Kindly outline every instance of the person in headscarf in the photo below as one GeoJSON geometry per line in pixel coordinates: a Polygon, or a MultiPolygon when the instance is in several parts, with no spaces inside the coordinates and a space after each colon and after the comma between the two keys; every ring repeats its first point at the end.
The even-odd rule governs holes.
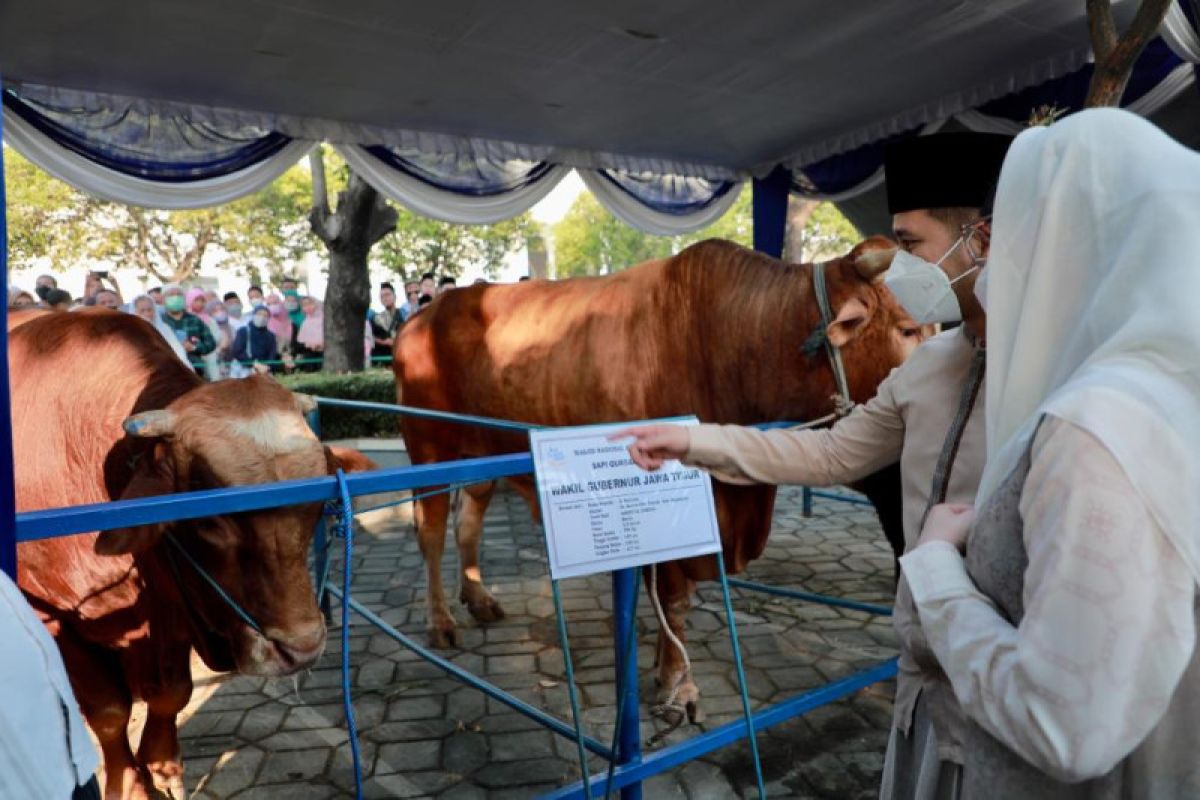
{"type": "Polygon", "coordinates": [[[228,314],[224,304],[219,300],[209,300],[205,310],[208,317],[211,321],[216,334],[217,347],[215,351],[219,364],[227,365],[230,360],[234,336],[236,331],[230,322],[228,314]]]}
{"type": "Polygon", "coordinates": [[[8,289],[7,304],[8,309],[18,310],[37,306],[37,301],[33,295],[26,291],[16,286],[10,286],[8,289]]]}
{"type": "Polygon", "coordinates": [[[291,352],[297,330],[293,324],[280,295],[273,293],[266,298],[266,306],[270,316],[268,328],[277,338],[277,348],[280,353],[291,352]]]}
{"type": "Polygon", "coordinates": [[[185,297],[188,309],[192,315],[198,318],[205,324],[213,338],[215,348],[201,357],[205,375],[211,382],[220,379],[219,355],[217,349],[220,345],[221,338],[219,329],[209,312],[206,291],[197,286],[187,290],[185,297]]]}
{"type": "Polygon", "coordinates": [[[303,309],[300,294],[294,289],[287,289],[283,291],[283,302],[286,309],[293,324],[298,329],[303,323],[306,315],[303,309]]]}
{"type": "Polygon", "coordinates": [[[937,506],[930,512],[918,547],[902,559],[924,632],[970,722],[963,752],[964,798],[1200,798],[1200,763],[1192,737],[1200,714],[1200,651],[1196,646],[1200,576],[1200,398],[1200,273],[1195,264],[1200,245],[1200,157],[1133,113],[1097,108],[1018,136],[1004,165],[996,199],[993,242],[980,293],[988,314],[987,460],[975,506],[937,506]]]}
{"type": "MultiPolygon", "coordinates": [[[[279,360],[277,337],[269,330],[270,312],[266,305],[260,305],[253,309],[249,324],[237,331],[232,348],[232,357],[238,363],[245,366],[252,362],[263,362],[279,360]]],[[[271,371],[278,371],[277,365],[271,365],[271,371]]]]}
{"type": "Polygon", "coordinates": [[[322,304],[314,298],[305,295],[301,302],[304,319],[299,328],[296,337],[297,349],[296,356],[301,359],[305,359],[311,362],[298,365],[302,371],[316,371],[320,370],[324,347],[324,324],[322,304]]]}

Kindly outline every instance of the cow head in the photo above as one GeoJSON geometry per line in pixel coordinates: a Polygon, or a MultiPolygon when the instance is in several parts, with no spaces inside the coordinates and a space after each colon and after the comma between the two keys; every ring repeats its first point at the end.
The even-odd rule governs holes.
{"type": "Polygon", "coordinates": [[[825,331],[829,342],[842,350],[852,394],[857,403],[873,397],[875,389],[893,368],[903,363],[921,341],[933,333],[932,326],[920,326],[907,314],[884,284],[882,278],[898,248],[893,242],[883,236],[874,236],[859,244],[846,256],[829,262],[826,267],[827,289],[834,318],[825,331]]]}
{"type": "MultiPolygon", "coordinates": [[[[175,559],[173,568],[155,573],[177,582],[192,625],[194,646],[211,668],[269,676],[287,674],[312,665],[324,648],[325,630],[307,568],[308,549],[322,510],[318,504],[303,505],[101,532],[95,550],[104,555],[143,553],[160,561],[175,559]],[[168,532],[260,626],[262,634],[245,624],[174,548],[174,543],[160,541],[168,532]]],[[[315,406],[312,398],[290,392],[267,376],[199,385],[162,409],[137,413],[123,424],[130,438],[148,440],[121,499],[324,476],[342,466],[337,455],[324,448],[306,424],[304,414],[315,406]]]]}

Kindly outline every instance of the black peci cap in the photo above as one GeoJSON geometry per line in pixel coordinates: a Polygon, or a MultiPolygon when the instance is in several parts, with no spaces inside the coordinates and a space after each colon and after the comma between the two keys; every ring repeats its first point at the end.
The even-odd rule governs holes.
{"type": "Polygon", "coordinates": [[[957,132],[916,137],[890,144],[885,148],[884,157],[889,213],[896,214],[918,209],[963,207],[980,208],[988,202],[997,183],[1003,161],[1013,137],[999,134],[957,132]]]}

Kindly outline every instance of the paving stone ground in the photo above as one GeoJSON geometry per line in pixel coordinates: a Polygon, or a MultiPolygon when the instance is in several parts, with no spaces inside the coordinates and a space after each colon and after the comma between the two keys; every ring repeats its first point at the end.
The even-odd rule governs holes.
{"type": "MultiPolygon", "coordinates": [[[[353,697],[366,772],[366,797],[527,798],[576,780],[580,774],[573,741],[556,736],[504,705],[448,677],[357,617],[350,632],[353,697]]],[[[295,679],[229,678],[199,673],[200,688],[180,732],[190,795],[199,798],[327,798],[352,796],[353,775],[341,699],[339,630],[331,629],[328,650],[315,668],[295,679]]],[[[499,491],[485,519],[484,578],[507,612],[506,619],[483,628],[458,607],[460,647],[443,653],[447,659],[569,722],[570,712],[541,536],[516,494],[499,491]]],[[[751,698],[755,708],[787,698],[895,655],[894,636],[887,618],[734,589],[733,593],[751,698]]],[[[772,728],[758,739],[770,797],[854,799],[876,797],[892,707],[893,684],[887,681],[772,728]]],[[[800,489],[781,490],[770,543],[746,578],[887,605],[892,601],[892,559],[871,508],[818,499],[811,519],[801,516],[800,489]]],[[[403,514],[383,513],[368,519],[355,540],[353,595],[399,629],[424,642],[424,571],[414,532],[403,514]]],[[[606,575],[562,583],[585,729],[601,741],[611,741],[615,716],[610,581],[606,575]]],[[[664,740],[667,745],[741,717],[737,683],[718,585],[701,584],[689,622],[689,650],[707,718],[697,726],[686,723],[664,740]]],[[[647,782],[646,798],[716,798],[754,796],[754,778],[748,746],[743,741],[647,782]]],[[[657,624],[644,592],[639,599],[639,661],[643,701],[653,697],[651,668],[657,624]]],[[[456,555],[451,535],[444,564],[447,595],[456,598],[456,555]]],[[[642,705],[643,738],[662,729],[642,705]]]]}

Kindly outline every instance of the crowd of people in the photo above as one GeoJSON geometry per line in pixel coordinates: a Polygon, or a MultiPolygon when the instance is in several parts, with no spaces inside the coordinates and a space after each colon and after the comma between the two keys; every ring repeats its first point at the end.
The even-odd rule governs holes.
{"type": "MultiPolygon", "coordinates": [[[[48,273],[37,277],[33,294],[13,285],[8,291],[8,309],[39,308],[54,311],[68,311],[97,306],[139,315],[154,327],[182,359],[209,380],[243,377],[255,371],[287,372],[320,370],[323,359],[325,331],[322,300],[301,293],[297,280],[283,277],[276,290],[266,293],[260,285],[250,285],[244,303],[240,294],[171,284],[153,288],[127,302],[109,273],[95,270],[86,275],[83,294],[77,298],[59,287],[57,279],[48,273]]],[[[379,285],[380,310],[370,309],[364,331],[364,351],[375,363],[384,363],[390,358],[393,340],[400,325],[433,301],[434,297],[456,287],[455,278],[425,273],[419,280],[405,282],[402,303],[390,281],[379,285]]]]}

